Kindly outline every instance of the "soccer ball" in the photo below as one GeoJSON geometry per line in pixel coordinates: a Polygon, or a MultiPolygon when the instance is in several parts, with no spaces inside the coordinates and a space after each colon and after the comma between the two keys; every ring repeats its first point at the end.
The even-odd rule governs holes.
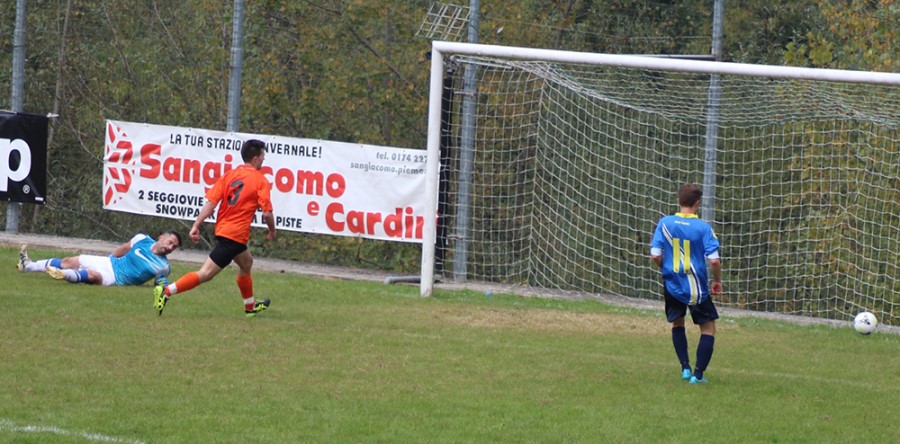
{"type": "Polygon", "coordinates": [[[872,333],[876,328],[878,322],[874,314],[865,311],[858,314],[855,318],[853,324],[855,330],[859,333],[864,335],[868,335],[872,333]]]}

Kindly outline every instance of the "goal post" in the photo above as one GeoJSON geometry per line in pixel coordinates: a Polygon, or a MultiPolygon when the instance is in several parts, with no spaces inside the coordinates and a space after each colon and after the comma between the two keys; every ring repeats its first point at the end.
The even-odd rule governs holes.
{"type": "MultiPolygon", "coordinates": [[[[900,323],[900,270],[896,262],[900,233],[900,74],[758,65],[626,55],[600,54],[434,41],[432,45],[425,214],[437,214],[440,199],[444,208],[460,189],[470,190],[469,235],[445,240],[450,250],[466,242],[468,276],[473,281],[660,300],[658,274],[648,259],[649,237],[659,217],[675,210],[674,193],[681,182],[704,182],[706,137],[715,137],[714,226],[722,241],[725,294],[719,299],[724,306],[841,319],[864,309],[876,313],[887,325],[900,323]],[[454,181],[454,155],[462,121],[458,102],[441,109],[446,74],[448,65],[473,64],[478,70],[474,181],[464,188],[454,181]],[[711,121],[708,97],[712,77],[716,77],[720,104],[711,121]],[[448,189],[439,190],[439,182],[449,183],[448,189]]],[[[420,294],[430,296],[434,288],[437,218],[425,218],[420,294]]],[[[441,214],[448,224],[458,224],[452,214],[441,214]]]]}

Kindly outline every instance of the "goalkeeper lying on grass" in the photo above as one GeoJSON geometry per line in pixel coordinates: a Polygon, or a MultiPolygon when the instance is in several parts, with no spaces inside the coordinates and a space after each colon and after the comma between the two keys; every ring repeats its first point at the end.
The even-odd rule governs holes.
{"type": "Polygon", "coordinates": [[[157,283],[165,283],[170,272],[170,268],[167,256],[181,245],[181,237],[176,231],[166,231],[159,236],[156,241],[144,234],[137,234],[128,242],[121,245],[109,256],[102,256],[82,254],[75,256],[31,261],[28,256],[27,245],[22,245],[17,266],[19,272],[45,272],[55,279],[64,279],[72,283],[83,283],[106,286],[119,285],[140,285],[152,279],[157,283]]]}

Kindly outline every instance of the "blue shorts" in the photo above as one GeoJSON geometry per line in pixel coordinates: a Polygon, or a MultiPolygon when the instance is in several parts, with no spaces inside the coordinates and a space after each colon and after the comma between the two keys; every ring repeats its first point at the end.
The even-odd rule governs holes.
{"type": "Polygon", "coordinates": [[[665,309],[667,321],[671,323],[678,319],[686,316],[688,310],[690,310],[692,320],[695,325],[700,325],[710,321],[713,321],[719,318],[716,308],[712,301],[711,297],[708,297],[698,304],[691,306],[677,299],[664,289],[665,305],[665,309]]]}
{"type": "Polygon", "coordinates": [[[247,246],[227,238],[216,236],[217,243],[209,255],[209,258],[221,268],[224,269],[231,263],[236,256],[247,250],[247,246]]]}

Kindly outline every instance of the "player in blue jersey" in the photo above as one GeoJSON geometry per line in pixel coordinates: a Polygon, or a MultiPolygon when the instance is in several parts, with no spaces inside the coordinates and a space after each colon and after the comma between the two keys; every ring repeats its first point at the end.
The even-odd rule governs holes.
{"type": "Polygon", "coordinates": [[[685,184],[678,189],[678,202],[680,209],[676,214],[663,217],[658,223],[651,241],[651,258],[660,269],[664,285],[665,308],[667,319],[672,325],[672,342],[681,365],[681,378],[693,384],[708,382],[703,375],[712,357],[718,312],[710,296],[722,293],[721,262],[719,255],[719,242],[710,225],[697,216],[702,196],[702,188],[693,184],[685,184]],[[685,316],[689,310],[694,324],[698,325],[701,333],[696,353],[696,365],[692,374],[691,370],[685,326],[685,316]],[[709,283],[708,270],[713,276],[709,283]]]}
{"type": "Polygon", "coordinates": [[[181,236],[173,230],[162,233],[155,241],[145,234],[137,234],[130,241],[118,246],[109,257],[83,254],[60,259],[55,258],[33,261],[29,259],[26,245],[22,246],[17,267],[20,272],[45,272],[57,279],[63,279],[69,282],[109,286],[140,285],[152,279],[157,283],[165,283],[171,270],[166,256],[181,245],[181,236]]]}

